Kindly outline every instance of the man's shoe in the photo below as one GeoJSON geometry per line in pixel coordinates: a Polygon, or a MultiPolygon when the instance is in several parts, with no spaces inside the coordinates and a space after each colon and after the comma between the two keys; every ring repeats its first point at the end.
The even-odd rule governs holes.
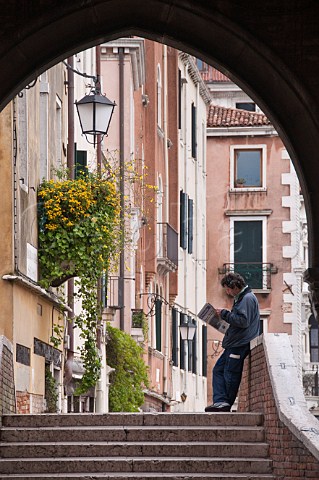
{"type": "Polygon", "coordinates": [[[205,408],[205,412],[230,412],[231,408],[231,407],[229,404],[225,403],[217,403],[219,404],[214,404],[210,405],[205,408]]]}

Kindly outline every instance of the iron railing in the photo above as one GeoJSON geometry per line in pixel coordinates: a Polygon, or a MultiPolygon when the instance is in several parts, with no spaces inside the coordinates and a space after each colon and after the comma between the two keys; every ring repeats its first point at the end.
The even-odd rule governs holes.
{"type": "Polygon", "coordinates": [[[313,396],[319,396],[319,392],[318,371],[318,366],[317,364],[313,370],[303,370],[302,377],[304,394],[306,397],[313,396]]]}
{"type": "Polygon", "coordinates": [[[271,290],[271,275],[278,272],[278,269],[271,263],[267,263],[249,262],[245,263],[241,262],[236,263],[224,263],[222,268],[218,270],[220,274],[225,274],[231,272],[235,272],[240,274],[251,288],[261,290],[271,290]]]}
{"type": "Polygon", "coordinates": [[[177,269],[178,263],[178,233],[167,223],[157,223],[157,237],[158,241],[157,246],[157,258],[159,263],[164,263],[168,266],[169,270],[173,271],[177,269]]]}

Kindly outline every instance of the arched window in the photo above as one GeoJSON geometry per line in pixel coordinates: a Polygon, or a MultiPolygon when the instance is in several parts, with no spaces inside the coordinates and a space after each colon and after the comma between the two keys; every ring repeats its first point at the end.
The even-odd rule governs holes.
{"type": "Polygon", "coordinates": [[[319,337],[318,326],[318,322],[313,314],[312,314],[309,319],[309,329],[310,351],[310,361],[313,362],[319,362],[319,337]]]}

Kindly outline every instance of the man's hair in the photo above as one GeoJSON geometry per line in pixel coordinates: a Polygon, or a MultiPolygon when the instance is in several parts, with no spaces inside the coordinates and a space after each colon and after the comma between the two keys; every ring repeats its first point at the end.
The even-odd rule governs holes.
{"type": "Polygon", "coordinates": [[[244,288],[246,286],[246,282],[243,277],[239,274],[235,272],[230,272],[223,277],[221,281],[221,284],[223,287],[234,288],[236,287],[240,289],[244,288]]]}

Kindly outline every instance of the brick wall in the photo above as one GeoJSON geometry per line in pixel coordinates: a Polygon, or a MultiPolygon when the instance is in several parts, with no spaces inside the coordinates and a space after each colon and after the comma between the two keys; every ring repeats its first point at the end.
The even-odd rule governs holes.
{"type": "Polygon", "coordinates": [[[45,402],[43,396],[41,395],[30,394],[30,393],[26,391],[22,392],[23,391],[16,391],[17,414],[39,414],[44,413],[45,409],[45,402]]]}
{"type": "Polygon", "coordinates": [[[15,413],[16,409],[15,400],[14,375],[13,360],[13,350],[12,346],[8,340],[4,336],[0,336],[0,415],[5,414],[11,413],[15,413]]]}
{"type": "Polygon", "coordinates": [[[238,411],[262,412],[264,414],[265,424],[266,440],[270,447],[270,456],[273,461],[273,472],[278,480],[319,479],[319,462],[306,447],[280,419],[274,396],[273,386],[271,380],[268,370],[267,361],[263,342],[252,349],[250,357],[246,360],[239,396],[238,411]]]}

